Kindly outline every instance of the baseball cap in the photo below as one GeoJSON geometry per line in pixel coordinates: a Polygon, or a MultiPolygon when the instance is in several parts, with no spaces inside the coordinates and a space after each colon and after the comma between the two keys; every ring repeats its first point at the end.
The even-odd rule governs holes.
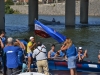
{"type": "Polygon", "coordinates": [[[30,38],[30,40],[34,38],[32,35],[30,38]]]}
{"type": "Polygon", "coordinates": [[[82,47],[77,48],[80,49],[82,49],[82,47]]]}

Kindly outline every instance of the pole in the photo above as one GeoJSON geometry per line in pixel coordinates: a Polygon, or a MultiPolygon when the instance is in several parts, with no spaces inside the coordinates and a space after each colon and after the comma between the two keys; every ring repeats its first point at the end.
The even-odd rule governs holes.
{"type": "Polygon", "coordinates": [[[80,0],[80,23],[87,24],[88,24],[88,10],[89,0],[80,0]]]}
{"type": "Polygon", "coordinates": [[[35,17],[38,21],[38,0],[29,0],[29,24],[30,26],[34,26],[34,23],[35,17]]]}
{"type": "Polygon", "coordinates": [[[66,0],[65,3],[65,27],[71,27],[75,26],[75,0],[66,0]]]}
{"type": "Polygon", "coordinates": [[[0,0],[0,31],[3,31],[1,30],[5,31],[5,5],[4,0],[0,0]]]}

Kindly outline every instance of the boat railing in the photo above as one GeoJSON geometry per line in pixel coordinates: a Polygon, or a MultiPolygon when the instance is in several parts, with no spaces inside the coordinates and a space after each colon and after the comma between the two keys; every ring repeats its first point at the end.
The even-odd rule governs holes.
{"type": "Polygon", "coordinates": [[[48,60],[60,61],[66,61],[68,60],[63,57],[51,57],[53,58],[48,58],[48,60]]]}

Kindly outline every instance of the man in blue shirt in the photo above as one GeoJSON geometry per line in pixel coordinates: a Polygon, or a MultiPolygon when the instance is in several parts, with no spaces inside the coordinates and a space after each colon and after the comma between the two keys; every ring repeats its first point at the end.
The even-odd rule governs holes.
{"type": "MultiPolygon", "coordinates": [[[[7,70],[7,74],[10,75],[15,72],[18,71],[18,65],[19,67],[18,58],[18,52],[22,50],[20,47],[16,46],[13,45],[13,38],[11,37],[10,36],[7,40],[7,45],[4,49],[4,53],[6,54],[6,58],[7,64],[6,62],[7,70]]],[[[18,39],[17,41],[19,42],[18,39]]],[[[15,73],[15,75],[16,75],[16,74],[15,73]]]]}

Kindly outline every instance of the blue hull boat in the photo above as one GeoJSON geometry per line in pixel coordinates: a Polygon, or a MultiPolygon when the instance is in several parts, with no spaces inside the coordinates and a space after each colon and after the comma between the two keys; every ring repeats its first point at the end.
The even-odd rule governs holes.
{"type": "MultiPolygon", "coordinates": [[[[84,61],[82,62],[77,62],[76,66],[77,64],[77,69],[76,67],[77,71],[86,72],[100,72],[100,64],[99,63],[91,62],[84,61]]],[[[49,70],[70,70],[68,68],[67,61],[63,60],[49,60],[51,59],[48,60],[49,70]]],[[[32,66],[34,67],[32,68],[36,68],[36,64],[32,66]]],[[[34,62],[35,62],[35,61],[34,60],[34,62]]]]}
{"type": "MultiPolygon", "coordinates": [[[[77,62],[77,69],[76,67],[77,71],[88,72],[100,72],[100,64],[96,63],[83,61],[84,62],[77,62]]],[[[48,60],[49,68],[51,70],[70,70],[68,68],[67,61],[53,60],[48,60]]]]}
{"type": "Polygon", "coordinates": [[[43,19],[39,19],[40,22],[46,25],[62,25],[64,24],[60,23],[60,21],[55,22],[51,21],[48,21],[43,19]]]}

